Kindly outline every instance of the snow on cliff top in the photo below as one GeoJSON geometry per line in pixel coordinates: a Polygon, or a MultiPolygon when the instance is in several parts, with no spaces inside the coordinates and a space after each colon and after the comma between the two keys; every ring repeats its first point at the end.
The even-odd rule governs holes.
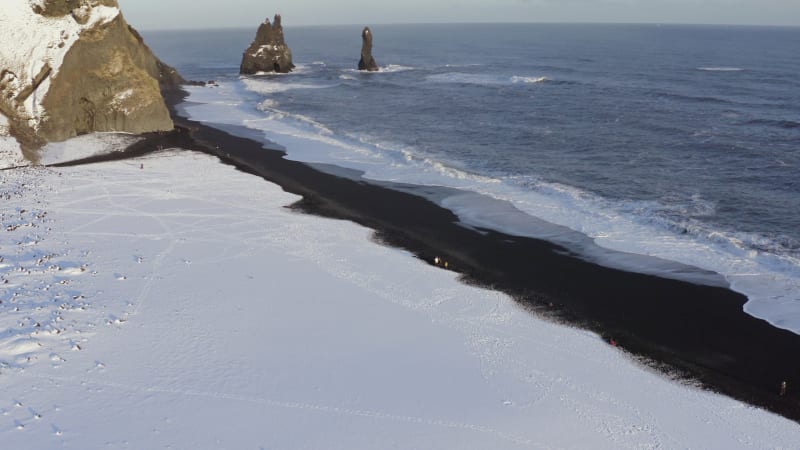
{"type": "Polygon", "coordinates": [[[50,86],[50,79],[57,74],[66,54],[84,30],[110,22],[120,14],[119,7],[95,6],[88,13],[88,19],[85,24],[80,24],[70,15],[55,18],[38,15],[33,11],[32,6],[41,4],[39,0],[4,0],[0,12],[0,73],[4,74],[0,82],[0,90],[10,90],[13,97],[32,85],[34,79],[47,64],[52,69],[51,73],[25,101],[18,112],[29,117],[33,126],[38,126],[43,113],[41,103],[50,86]]]}

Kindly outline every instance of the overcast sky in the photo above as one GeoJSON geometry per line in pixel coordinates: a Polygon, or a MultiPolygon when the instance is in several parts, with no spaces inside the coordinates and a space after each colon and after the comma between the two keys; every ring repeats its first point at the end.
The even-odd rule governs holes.
{"type": "Polygon", "coordinates": [[[570,22],[738,24],[800,26],[800,0],[391,0],[288,0],[280,1],[246,0],[119,0],[123,11],[131,24],[141,29],[247,27],[258,25],[264,18],[280,11],[287,26],[331,24],[441,23],[450,22],[570,22]]]}

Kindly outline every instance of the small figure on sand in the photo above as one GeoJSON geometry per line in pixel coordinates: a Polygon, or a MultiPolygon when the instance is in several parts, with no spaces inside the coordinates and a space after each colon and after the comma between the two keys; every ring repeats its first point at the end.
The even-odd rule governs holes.
{"type": "Polygon", "coordinates": [[[786,396],[787,390],[787,381],[783,381],[781,382],[780,391],[780,396],[786,396]]]}

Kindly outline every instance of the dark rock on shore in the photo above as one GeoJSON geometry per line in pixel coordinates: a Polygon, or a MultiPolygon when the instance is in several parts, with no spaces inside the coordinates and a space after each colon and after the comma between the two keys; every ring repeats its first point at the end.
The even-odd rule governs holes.
{"type": "Polygon", "coordinates": [[[369,27],[365,27],[362,33],[362,43],[361,58],[357,69],[367,71],[379,71],[380,69],[372,54],[373,36],[369,27]]]}
{"type": "Polygon", "coordinates": [[[295,66],[292,61],[292,54],[285,42],[280,14],[276,14],[272,25],[268,18],[259,26],[255,39],[244,53],[240,69],[240,74],[255,74],[261,72],[268,72],[289,73],[295,66]]]}

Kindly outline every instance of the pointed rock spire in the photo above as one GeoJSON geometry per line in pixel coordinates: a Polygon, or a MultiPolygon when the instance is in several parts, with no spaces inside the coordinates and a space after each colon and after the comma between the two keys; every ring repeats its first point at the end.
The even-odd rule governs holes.
{"type": "Polygon", "coordinates": [[[255,39],[244,53],[240,69],[240,74],[255,74],[261,72],[272,72],[289,73],[294,67],[291,51],[285,42],[280,14],[276,14],[272,25],[268,18],[259,27],[255,39]]]}
{"type": "Polygon", "coordinates": [[[372,55],[373,35],[369,27],[365,27],[362,33],[362,44],[361,57],[358,68],[359,70],[372,71],[379,71],[380,69],[372,55]]]}

